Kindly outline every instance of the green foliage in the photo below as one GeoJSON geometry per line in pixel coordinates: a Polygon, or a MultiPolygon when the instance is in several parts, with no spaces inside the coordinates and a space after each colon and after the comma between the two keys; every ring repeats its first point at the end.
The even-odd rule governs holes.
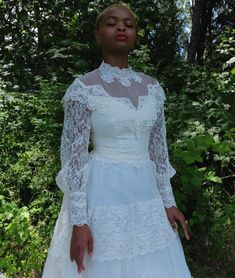
{"type": "Polygon", "coordinates": [[[25,206],[19,208],[15,201],[7,201],[3,195],[0,195],[0,234],[1,238],[0,247],[0,269],[6,273],[7,277],[38,277],[34,275],[40,272],[47,253],[47,249],[49,241],[48,235],[52,235],[52,230],[55,223],[55,219],[58,214],[58,206],[52,203],[55,202],[56,198],[51,196],[51,198],[47,192],[47,196],[41,196],[41,198],[33,202],[29,207],[25,206]],[[50,207],[46,208],[45,204],[51,202],[50,207]]]}
{"type": "Polygon", "coordinates": [[[42,263],[45,256],[45,246],[44,248],[44,252],[38,252],[42,247],[42,240],[39,235],[36,229],[31,225],[30,220],[30,214],[27,207],[18,208],[16,202],[7,202],[3,196],[0,196],[1,207],[0,208],[0,224],[1,232],[0,254],[1,258],[0,264],[0,268],[5,270],[7,275],[11,276],[14,272],[15,274],[26,273],[30,273],[34,269],[35,271],[39,271],[42,263]]]}
{"type": "Polygon", "coordinates": [[[59,210],[59,205],[61,201],[61,194],[57,189],[55,182],[55,175],[59,169],[59,149],[63,115],[62,105],[60,105],[60,100],[64,92],[64,85],[52,85],[40,78],[40,90],[29,93],[22,94],[1,92],[0,99],[1,110],[0,115],[0,128],[2,132],[0,140],[1,147],[0,166],[1,170],[0,179],[0,200],[1,204],[0,209],[0,235],[1,239],[0,248],[0,269],[10,277],[36,277],[35,275],[40,272],[46,255],[47,249],[59,210]]]}
{"type": "MultiPolygon", "coordinates": [[[[208,65],[200,68],[196,66],[189,71],[187,66],[182,74],[185,78],[185,83],[182,87],[179,94],[173,91],[169,96],[167,111],[167,123],[169,132],[168,137],[173,143],[169,144],[173,163],[178,172],[172,182],[178,206],[185,214],[189,224],[192,242],[186,249],[189,255],[189,262],[196,277],[230,277],[234,275],[235,257],[234,247],[235,229],[235,222],[234,173],[235,141],[234,116],[234,94],[235,90],[234,79],[232,72],[233,64],[226,61],[233,61],[231,56],[227,56],[225,63],[221,63],[220,67],[216,70],[208,65]],[[173,132],[177,126],[177,133],[173,132]]],[[[234,48],[230,46],[230,53],[233,54],[234,48]]],[[[221,45],[218,45],[218,53],[221,45]]],[[[184,236],[181,230],[181,236],[184,236]]]]}
{"type": "MultiPolygon", "coordinates": [[[[37,86],[35,76],[41,76],[45,78],[59,82],[67,82],[71,80],[73,76],[88,71],[86,70],[96,68],[102,59],[101,51],[97,51],[97,45],[95,41],[95,20],[101,9],[117,1],[42,1],[44,2],[34,0],[22,4],[9,1],[4,1],[0,3],[0,61],[3,61],[0,72],[9,90],[14,88],[21,92],[24,92],[31,89],[33,84],[37,86]]],[[[150,56],[154,64],[161,63],[161,68],[170,64],[175,51],[178,47],[176,39],[177,34],[182,32],[182,27],[179,18],[176,16],[177,12],[175,1],[159,0],[157,6],[154,0],[149,1],[147,6],[144,0],[138,1],[127,1],[137,14],[138,22],[138,37],[137,50],[140,45],[148,45],[150,52],[150,56]]]]}
{"type": "Polygon", "coordinates": [[[129,58],[129,64],[136,70],[154,76],[156,70],[155,69],[154,65],[151,63],[150,50],[149,50],[147,45],[143,45],[139,48],[141,49],[136,49],[131,52],[129,58]]]}

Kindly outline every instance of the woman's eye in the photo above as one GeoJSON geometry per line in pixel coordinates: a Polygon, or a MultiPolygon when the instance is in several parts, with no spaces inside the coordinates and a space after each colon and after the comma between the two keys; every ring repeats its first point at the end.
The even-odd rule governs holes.
{"type": "MultiPolygon", "coordinates": [[[[130,23],[125,23],[125,26],[129,28],[134,28],[134,25],[130,23]]],[[[109,26],[114,26],[117,24],[114,22],[107,22],[106,25],[109,26]]]]}
{"type": "Polygon", "coordinates": [[[128,27],[133,28],[134,26],[132,22],[127,22],[124,24],[128,27]]]}

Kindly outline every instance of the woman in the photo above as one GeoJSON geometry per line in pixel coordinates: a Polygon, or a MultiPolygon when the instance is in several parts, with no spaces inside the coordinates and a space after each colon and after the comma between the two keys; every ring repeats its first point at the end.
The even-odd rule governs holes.
{"type": "Polygon", "coordinates": [[[97,18],[96,38],[103,50],[103,61],[98,69],[76,78],[63,97],[64,111],[64,124],[61,142],[61,169],[56,179],[58,185],[64,193],[62,208],[56,225],[43,274],[44,278],[60,277],[107,278],[191,278],[177,231],[176,219],[180,221],[187,239],[189,239],[187,224],[183,215],[176,206],[170,183],[170,179],[176,172],[169,162],[165,128],[164,109],[165,94],[158,81],[147,75],[133,70],[128,64],[128,52],[134,48],[136,36],[136,21],[133,12],[123,4],[115,4],[106,8],[97,18]],[[90,135],[95,149],[89,153],[88,145],[90,135]]]}

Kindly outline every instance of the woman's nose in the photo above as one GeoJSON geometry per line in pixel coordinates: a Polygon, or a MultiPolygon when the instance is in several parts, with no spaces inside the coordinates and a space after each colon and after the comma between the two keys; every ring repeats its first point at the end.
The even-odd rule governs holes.
{"type": "Polygon", "coordinates": [[[120,31],[126,30],[125,29],[125,24],[120,22],[120,24],[119,22],[117,28],[119,32],[120,31]]]}

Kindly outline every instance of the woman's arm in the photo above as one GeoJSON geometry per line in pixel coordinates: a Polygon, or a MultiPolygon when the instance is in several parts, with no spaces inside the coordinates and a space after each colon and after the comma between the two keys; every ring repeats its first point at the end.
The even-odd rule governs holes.
{"type": "Polygon", "coordinates": [[[64,121],[61,142],[61,170],[56,178],[57,184],[63,192],[69,196],[70,210],[70,220],[72,227],[73,225],[70,247],[70,255],[71,261],[75,261],[78,267],[78,271],[81,272],[85,269],[83,262],[84,254],[87,247],[88,249],[88,254],[92,256],[93,246],[93,239],[91,231],[88,225],[86,196],[87,192],[87,184],[89,172],[89,154],[88,149],[91,125],[90,112],[82,93],[83,88],[79,85],[78,78],[68,89],[63,99],[64,109],[64,121]]]}
{"type": "MultiPolygon", "coordinates": [[[[185,236],[189,241],[189,235],[187,223],[184,216],[181,212],[176,206],[176,204],[171,185],[170,180],[176,173],[176,170],[172,166],[169,161],[169,157],[166,136],[166,130],[164,110],[164,101],[159,110],[159,115],[157,120],[150,133],[149,150],[150,157],[154,162],[156,166],[156,174],[157,184],[167,215],[169,221],[173,229],[177,231],[177,225],[176,220],[180,221],[184,231],[185,236]]],[[[160,99],[165,99],[165,93],[160,85],[158,86],[159,90],[158,93],[161,94],[160,99]]]]}
{"type": "Polygon", "coordinates": [[[166,136],[166,131],[164,111],[164,104],[160,109],[159,116],[156,122],[151,131],[150,135],[149,148],[149,152],[151,160],[155,163],[156,167],[157,177],[156,176],[157,181],[157,185],[165,207],[168,208],[176,205],[175,199],[172,190],[170,179],[174,174],[175,176],[176,171],[171,165],[169,161],[168,149],[167,145],[166,136]]]}
{"type": "MultiPolygon", "coordinates": [[[[86,190],[89,168],[89,156],[88,149],[90,130],[90,112],[86,105],[78,100],[72,98],[64,100],[64,121],[61,142],[61,160],[62,168],[56,179],[58,185],[63,192],[69,195],[70,205],[70,215],[71,225],[75,225],[79,226],[87,224],[86,190]]],[[[67,90],[66,94],[68,94],[67,90]]]]}

